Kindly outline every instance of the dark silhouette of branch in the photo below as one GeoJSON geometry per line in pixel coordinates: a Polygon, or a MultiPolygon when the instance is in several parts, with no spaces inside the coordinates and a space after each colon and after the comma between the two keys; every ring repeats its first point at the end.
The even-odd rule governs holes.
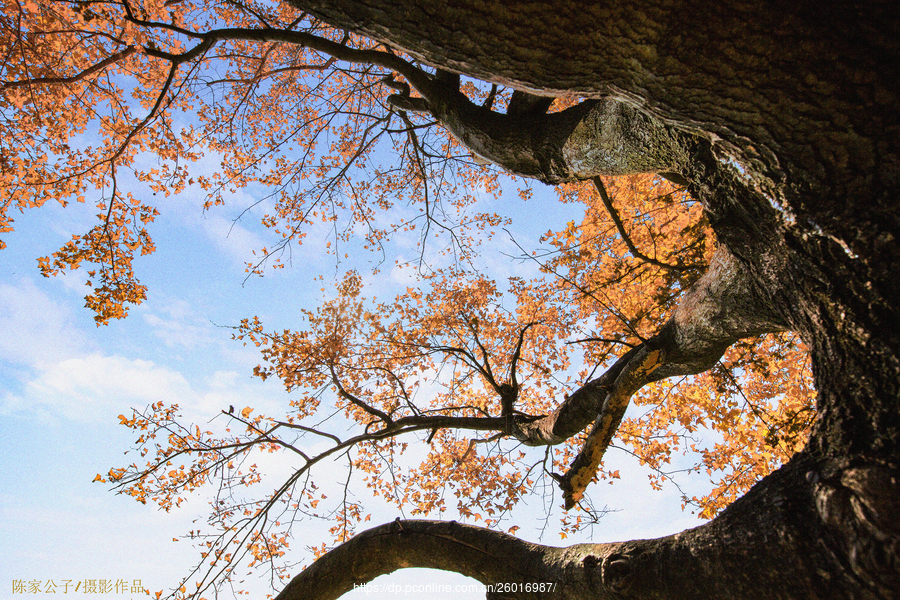
{"type": "Polygon", "coordinates": [[[598,176],[591,179],[595,186],[606,209],[613,221],[619,234],[625,243],[632,255],[641,260],[648,263],[668,270],[672,270],[682,272],[694,269],[694,266],[676,265],[669,264],[650,257],[642,253],[634,244],[626,230],[623,223],[606,190],[601,178],[598,176]]]}
{"type": "Polygon", "coordinates": [[[0,89],[8,89],[33,85],[51,85],[76,83],[102,70],[107,67],[136,53],[138,47],[131,45],[124,49],[107,57],[106,59],[96,63],[76,74],[68,77],[47,77],[33,78],[24,80],[4,82],[0,87],[0,89]]]}

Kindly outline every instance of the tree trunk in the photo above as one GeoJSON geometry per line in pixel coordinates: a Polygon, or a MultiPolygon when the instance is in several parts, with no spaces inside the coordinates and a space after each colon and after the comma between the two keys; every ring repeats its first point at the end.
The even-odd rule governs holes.
{"type": "MultiPolygon", "coordinates": [[[[433,525],[452,537],[460,531],[480,541],[512,580],[526,563],[544,578],[559,582],[554,597],[717,598],[900,598],[900,303],[900,92],[895,69],[900,62],[900,5],[894,2],[832,6],[803,1],[787,5],[727,0],[703,7],[685,1],[557,3],[546,2],[386,0],[291,0],[330,23],[392,44],[431,64],[530,91],[551,94],[574,91],[615,100],[684,137],[685,160],[678,167],[692,194],[703,202],[718,239],[746,270],[757,300],[776,321],[799,333],[811,350],[818,397],[818,417],[808,447],[706,525],[667,538],[557,549],[528,546],[509,551],[507,538],[454,524],[433,525]]],[[[380,567],[385,572],[405,566],[435,566],[467,573],[488,584],[497,573],[466,563],[476,551],[468,542],[420,557],[404,522],[400,528],[368,531],[298,576],[281,595],[291,599],[331,585],[314,575],[334,560],[367,560],[357,552],[375,539],[392,539],[399,558],[380,567]]],[[[574,149],[587,157],[593,149],[586,145],[574,149]]],[[[499,597],[532,597],[524,592],[499,597]]]]}

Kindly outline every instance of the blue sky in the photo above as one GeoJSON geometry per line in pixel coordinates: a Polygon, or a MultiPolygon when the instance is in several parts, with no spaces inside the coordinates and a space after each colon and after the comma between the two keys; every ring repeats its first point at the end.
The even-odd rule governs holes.
{"type": "MultiPolygon", "coordinates": [[[[95,475],[133,460],[122,454],[132,446],[133,432],[119,425],[117,416],[160,400],[181,405],[186,420],[206,424],[231,404],[276,415],[287,404],[288,396],[277,380],[261,381],[250,376],[259,353],[231,340],[230,325],[257,314],[270,329],[298,327],[299,307],[314,307],[324,296],[314,277],[324,273],[326,289],[336,274],[334,259],[323,252],[328,230],[313,231],[301,247],[294,247],[292,265],[264,277],[245,280],[244,263],[254,250],[273,241],[258,223],[258,208],[235,223],[233,217],[255,200],[250,192],[234,193],[225,207],[202,213],[202,194],[189,189],[183,196],[160,200],[160,216],[151,228],[159,251],[135,264],[139,276],[150,289],[146,303],[132,309],[129,318],[98,329],[83,304],[84,280],[78,272],[48,280],[38,274],[36,258],[53,252],[72,236],[90,228],[95,210],[91,205],[47,206],[16,217],[17,232],[5,236],[8,248],[0,252],[0,529],[4,558],[0,563],[0,583],[9,595],[13,581],[74,582],[87,579],[138,580],[149,590],[170,590],[196,561],[199,552],[186,541],[172,542],[205,517],[203,497],[169,513],[115,494],[105,484],[91,483],[95,475]]],[[[606,463],[623,475],[614,485],[598,484],[587,490],[596,505],[614,509],[590,533],[564,542],[611,541],[671,534],[700,523],[692,514],[680,511],[680,493],[670,485],[661,492],[651,491],[645,470],[624,452],[611,450],[606,463]]],[[[536,244],[538,234],[579,217],[573,206],[558,205],[551,190],[538,186],[535,198],[524,205],[510,192],[500,201],[484,198],[490,209],[514,216],[514,232],[522,245],[536,244]]],[[[346,597],[484,598],[483,594],[458,590],[454,587],[471,580],[415,569],[375,581],[396,588],[365,588],[346,597]],[[450,593],[406,593],[408,585],[454,585],[450,593]]],[[[544,515],[539,498],[519,508],[512,522],[522,538],[559,545],[554,519],[541,539],[544,515]]],[[[508,257],[518,251],[502,236],[484,250],[479,260],[500,277],[534,268],[508,257]]],[[[369,277],[367,293],[386,298],[404,290],[413,272],[387,268],[378,278],[369,277]]],[[[296,562],[310,562],[302,547],[323,541],[324,525],[311,524],[295,532],[296,562]]],[[[370,503],[373,525],[400,516],[396,509],[370,503]]],[[[375,258],[356,254],[339,269],[354,266],[365,274],[375,258]]],[[[414,258],[414,245],[402,240],[391,249],[408,260],[414,258]]],[[[250,576],[244,585],[263,598],[266,582],[250,576]]],[[[701,477],[682,481],[688,490],[709,486],[701,477]]]]}

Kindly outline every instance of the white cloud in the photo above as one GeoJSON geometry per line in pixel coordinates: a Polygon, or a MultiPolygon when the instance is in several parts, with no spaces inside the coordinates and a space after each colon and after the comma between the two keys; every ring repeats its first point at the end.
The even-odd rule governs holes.
{"type": "Polygon", "coordinates": [[[41,367],[78,354],[86,344],[84,337],[74,326],[71,311],[53,300],[30,280],[23,278],[14,284],[0,284],[0,304],[4,309],[0,314],[0,360],[14,364],[41,367]]]}
{"type": "Polygon", "coordinates": [[[120,324],[120,335],[112,330],[103,330],[93,337],[82,331],[72,310],[52,299],[32,281],[24,278],[18,282],[0,283],[0,338],[0,414],[36,417],[45,422],[74,421],[80,423],[110,422],[119,414],[130,415],[130,408],[141,409],[154,402],[179,405],[187,421],[204,422],[230,405],[251,406],[270,415],[283,411],[285,403],[277,383],[263,384],[250,378],[250,370],[258,360],[258,354],[229,340],[207,319],[198,315],[192,303],[168,296],[144,304],[135,311],[147,326],[135,329],[120,324]],[[101,339],[118,347],[117,352],[97,343],[101,339]],[[162,340],[166,347],[160,352],[152,336],[162,340]],[[185,358],[170,349],[186,352],[185,358]],[[140,358],[129,357],[135,350],[140,358]],[[213,365],[219,369],[202,371],[213,365]]]}
{"type": "Polygon", "coordinates": [[[233,371],[216,371],[204,381],[192,385],[181,372],[149,361],[118,356],[104,356],[96,353],[81,357],[66,359],[48,366],[23,385],[20,394],[8,393],[0,399],[0,413],[29,413],[52,422],[61,419],[84,423],[108,422],[118,414],[129,416],[131,407],[139,410],[152,403],[178,404],[183,422],[207,422],[232,404],[239,410],[250,405],[258,413],[276,416],[285,410],[286,403],[277,389],[270,385],[251,381],[247,374],[233,371]]]}
{"type": "Polygon", "coordinates": [[[195,318],[192,323],[191,320],[178,317],[170,319],[164,318],[146,310],[140,315],[157,337],[162,340],[165,346],[169,348],[180,347],[196,350],[198,348],[206,346],[210,344],[209,321],[205,324],[197,323],[195,318]]]}
{"type": "Polygon", "coordinates": [[[259,235],[249,230],[238,222],[232,221],[214,211],[208,211],[200,221],[204,233],[219,251],[241,266],[255,258],[254,251],[258,251],[267,245],[265,240],[259,235]]]}
{"type": "Polygon", "coordinates": [[[159,401],[167,403],[196,403],[197,395],[183,376],[179,373],[145,360],[131,360],[118,356],[103,356],[99,354],[92,354],[82,357],[70,358],[48,365],[33,379],[24,384],[22,393],[18,395],[8,394],[1,401],[5,412],[33,412],[44,418],[62,418],[80,422],[107,421],[110,417],[131,407],[141,408],[148,404],[159,401]]]}
{"type": "Polygon", "coordinates": [[[277,382],[264,383],[251,380],[248,373],[221,370],[214,372],[204,381],[203,390],[199,393],[195,404],[192,408],[196,413],[198,418],[203,417],[208,419],[233,405],[237,412],[248,406],[254,409],[254,413],[280,418],[288,408],[277,382]]]}
{"type": "Polygon", "coordinates": [[[64,581],[95,578],[142,580],[142,584],[153,591],[170,587],[186,572],[185,567],[195,561],[197,552],[188,544],[171,542],[173,537],[181,535],[191,527],[190,514],[176,512],[164,513],[123,498],[112,496],[85,477],[85,483],[76,483],[77,490],[93,499],[85,505],[71,489],[54,488],[44,497],[25,499],[16,496],[0,495],[0,522],[3,526],[0,538],[6,551],[0,571],[7,586],[12,579],[52,581],[59,586],[57,593],[63,593],[64,581]],[[152,556],[166,556],[165,562],[152,562],[152,556]]]}

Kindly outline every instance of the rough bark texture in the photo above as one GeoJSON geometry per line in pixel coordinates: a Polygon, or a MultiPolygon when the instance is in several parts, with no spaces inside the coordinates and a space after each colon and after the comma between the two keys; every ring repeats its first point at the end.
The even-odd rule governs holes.
{"type": "Polygon", "coordinates": [[[894,498],[880,503],[864,500],[868,496],[900,493],[900,485],[886,468],[846,469],[840,479],[823,480],[819,464],[804,455],[788,464],[723,512],[714,522],[665,538],[606,544],[582,544],[561,548],[532,544],[501,533],[452,522],[398,521],[365,531],[328,554],[291,581],[275,600],[322,600],[336,598],[356,585],[405,567],[437,568],[462,573],[484,584],[546,582],[556,584],[552,592],[487,593],[488,600],[553,598],[563,600],[640,598],[693,600],[703,598],[821,599],[826,598],[893,598],[900,587],[896,562],[885,561],[883,544],[854,544],[854,552],[848,555],[848,539],[835,536],[836,530],[849,530],[862,539],[892,532],[895,552],[899,513],[894,498]],[[763,560],[770,568],[753,568],[763,560]]]}
{"type": "Polygon", "coordinates": [[[513,173],[537,179],[550,184],[589,179],[598,175],[617,175],[652,172],[680,172],[688,159],[685,138],[657,119],[649,117],[618,101],[587,101],[565,111],[550,114],[533,112],[501,114],[473,104],[452,89],[443,94],[436,94],[429,102],[430,111],[443,125],[477,155],[501,166],[513,173]]]}
{"type": "MultiPolygon", "coordinates": [[[[687,346],[704,338],[717,348],[742,329],[749,313],[761,322],[798,331],[811,349],[818,396],[818,419],[808,447],[710,523],[668,538],[558,549],[511,550],[492,533],[474,534],[513,580],[523,564],[537,565],[561,583],[560,598],[892,598],[900,596],[900,321],[900,95],[895,66],[900,63],[900,9],[896,2],[824,4],[801,1],[788,5],[726,0],[699,8],[685,1],[549,2],[386,0],[293,0],[325,20],[400,47],[427,62],[484,79],[547,94],[576,91],[598,98],[599,115],[620,115],[593,119],[591,107],[567,130],[563,163],[575,179],[594,170],[576,165],[613,156],[603,141],[621,137],[629,148],[659,144],[678,161],[647,159],[650,170],[676,170],[705,208],[719,240],[744,274],[747,293],[734,293],[712,276],[690,297],[654,343],[687,346]],[[637,123],[637,130],[651,133],[628,138],[620,123],[637,123]],[[712,329],[728,334],[716,341],[712,329]]],[[[315,575],[333,561],[366,559],[361,549],[379,534],[363,533],[354,549],[332,553],[293,581],[282,597],[336,597],[339,588],[315,575]]],[[[466,127],[475,121],[436,104],[430,108],[473,150],[504,165],[515,165],[499,137],[466,127]]],[[[416,543],[394,544],[401,557],[383,569],[426,565],[472,573],[479,569],[460,566],[479,550],[467,542],[422,558],[416,543]]],[[[555,428],[582,426],[597,418],[609,393],[598,386],[569,407],[579,417],[570,422],[560,414],[545,436],[565,435],[555,428]]],[[[700,367],[696,352],[679,361],[670,354],[652,371],[658,376],[700,367]]],[[[645,361],[652,347],[627,353],[612,370],[609,383],[628,371],[631,360],[645,361]]],[[[530,174],[551,182],[560,169],[537,161],[530,174]]],[[[634,160],[635,152],[623,152],[617,164],[634,160]]]]}

